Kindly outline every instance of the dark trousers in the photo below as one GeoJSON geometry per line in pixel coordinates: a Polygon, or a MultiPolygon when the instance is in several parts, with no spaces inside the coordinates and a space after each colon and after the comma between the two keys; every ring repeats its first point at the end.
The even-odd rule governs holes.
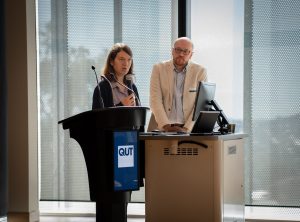
{"type": "Polygon", "coordinates": [[[127,202],[123,202],[121,203],[96,203],[96,222],[127,222],[127,207],[128,203],[127,202]]]}

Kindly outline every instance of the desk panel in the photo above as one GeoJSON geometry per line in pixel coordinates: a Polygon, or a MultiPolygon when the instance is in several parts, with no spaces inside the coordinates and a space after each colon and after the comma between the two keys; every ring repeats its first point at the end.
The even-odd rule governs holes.
{"type": "Polygon", "coordinates": [[[244,221],[244,202],[243,179],[243,138],[239,137],[232,138],[220,137],[198,137],[180,136],[171,138],[167,136],[158,138],[155,136],[145,140],[145,168],[146,222],[163,222],[167,221],[178,222],[202,222],[210,222],[231,221],[237,222],[244,221]]]}

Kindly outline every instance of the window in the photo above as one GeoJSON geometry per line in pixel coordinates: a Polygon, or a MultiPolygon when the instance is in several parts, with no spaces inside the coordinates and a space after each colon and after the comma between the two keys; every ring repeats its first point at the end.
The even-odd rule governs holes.
{"type": "Polygon", "coordinates": [[[233,122],[238,122],[239,128],[248,134],[245,152],[245,192],[246,204],[250,206],[269,206],[284,207],[289,215],[296,215],[298,211],[286,207],[300,207],[300,191],[299,187],[300,179],[300,151],[299,147],[300,135],[300,117],[299,113],[300,101],[300,91],[298,85],[300,81],[299,73],[300,43],[299,26],[300,12],[300,2],[296,0],[280,1],[267,0],[263,1],[257,0],[238,1],[234,0],[224,2],[217,0],[191,1],[191,36],[195,44],[195,52],[194,59],[202,64],[207,68],[209,81],[217,83],[216,98],[225,112],[233,122]]]}
{"type": "MultiPolygon", "coordinates": [[[[299,170],[300,161],[299,146],[300,142],[299,93],[299,39],[300,1],[296,0],[277,1],[267,0],[230,0],[225,2],[217,0],[191,0],[191,37],[195,44],[194,60],[207,68],[209,81],[217,83],[216,99],[232,122],[237,123],[237,131],[243,130],[249,134],[246,149],[245,196],[247,205],[296,207],[300,207],[299,170]]],[[[96,84],[95,78],[90,67],[95,65],[99,74],[107,52],[114,42],[119,41],[125,42],[133,49],[136,78],[143,106],[148,106],[149,81],[152,65],[156,62],[170,58],[170,50],[174,34],[173,26],[177,2],[153,0],[147,1],[116,1],[38,0],[40,109],[41,199],[74,200],[89,200],[88,185],[85,164],[79,145],[57,124],[59,120],[90,109],[93,90],[96,84]]]]}
{"type": "Polygon", "coordinates": [[[39,83],[40,105],[39,125],[40,151],[40,190],[40,196],[42,200],[89,200],[89,194],[88,181],[85,164],[80,146],[75,140],[69,138],[69,132],[63,130],[58,121],[90,109],[92,105],[92,96],[96,81],[91,66],[95,66],[99,75],[107,53],[107,52],[115,42],[124,42],[132,48],[136,78],[142,105],[148,106],[149,81],[153,64],[170,58],[173,32],[173,9],[177,2],[169,0],[165,1],[153,0],[146,1],[132,0],[108,0],[104,1],[92,0],[83,1],[77,0],[38,0],[39,67],[39,83]]]}
{"type": "Polygon", "coordinates": [[[244,20],[244,5],[243,1],[239,1],[231,0],[227,1],[213,0],[191,0],[191,37],[194,43],[194,51],[193,60],[204,66],[207,70],[208,76],[208,81],[216,83],[216,94],[215,99],[224,111],[230,122],[237,123],[236,131],[241,131],[243,126],[243,83],[243,68],[244,62],[243,57],[244,49],[243,51],[244,20]]]}
{"type": "MultiPolygon", "coordinates": [[[[245,92],[245,129],[250,136],[247,146],[246,197],[246,203],[250,205],[267,206],[300,207],[300,190],[299,186],[300,180],[300,116],[299,112],[300,102],[300,91],[298,85],[300,81],[299,71],[300,53],[300,23],[300,2],[296,0],[280,1],[265,0],[265,1],[253,0],[255,1],[246,1],[246,10],[245,45],[245,59],[247,63],[245,67],[245,84],[248,88],[245,92]]],[[[293,214],[292,210],[288,213],[293,214]]]]}

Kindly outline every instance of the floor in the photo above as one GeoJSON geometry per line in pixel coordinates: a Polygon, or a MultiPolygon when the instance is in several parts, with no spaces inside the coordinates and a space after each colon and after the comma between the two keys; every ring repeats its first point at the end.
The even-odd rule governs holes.
{"type": "MultiPolygon", "coordinates": [[[[40,217],[40,222],[96,222],[96,221],[95,217],[75,217],[57,216],[44,216],[40,217]]],[[[127,222],[145,222],[145,218],[128,218],[127,222]]]]}
{"type": "MultiPolygon", "coordinates": [[[[51,202],[42,201],[40,204],[40,222],[95,222],[95,203],[91,202],[51,202]]],[[[300,208],[269,207],[245,207],[245,212],[246,222],[275,222],[291,222],[300,221],[300,208]]],[[[145,203],[129,203],[127,212],[128,214],[128,218],[127,222],[145,222],[145,203]]]]}
{"type": "MultiPolygon", "coordinates": [[[[41,216],[40,218],[40,222],[96,222],[95,215],[95,203],[91,202],[53,202],[41,201],[40,204],[40,212],[41,216]]],[[[130,203],[127,210],[128,216],[127,222],[145,222],[145,207],[144,203],[130,203]]]]}

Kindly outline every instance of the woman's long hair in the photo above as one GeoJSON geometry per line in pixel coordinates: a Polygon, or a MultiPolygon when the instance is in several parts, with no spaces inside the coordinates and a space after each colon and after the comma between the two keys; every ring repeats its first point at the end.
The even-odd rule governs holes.
{"type": "MultiPolygon", "coordinates": [[[[113,61],[116,57],[119,52],[122,51],[126,52],[132,59],[133,56],[132,51],[130,48],[130,47],[123,43],[118,43],[114,44],[109,53],[107,57],[106,62],[103,69],[103,73],[107,79],[108,79],[111,81],[115,81],[115,78],[111,75],[116,73],[115,72],[115,71],[112,65],[111,66],[111,61],[113,61]]],[[[131,65],[131,66],[127,74],[133,74],[133,59],[131,65]]]]}

